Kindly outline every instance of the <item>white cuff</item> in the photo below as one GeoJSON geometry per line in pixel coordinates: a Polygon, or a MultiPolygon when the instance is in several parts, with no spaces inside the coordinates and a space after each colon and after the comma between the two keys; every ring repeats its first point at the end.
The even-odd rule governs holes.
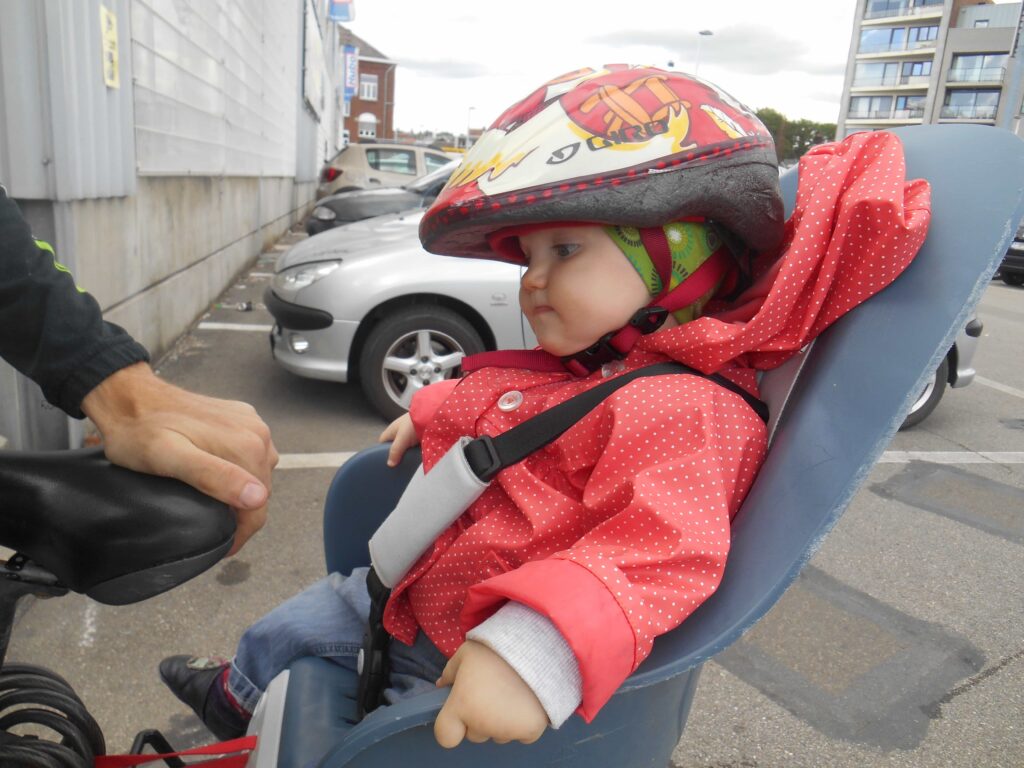
{"type": "Polygon", "coordinates": [[[509,601],[488,619],[467,633],[467,638],[488,646],[506,661],[532,690],[544,708],[553,728],[558,728],[578,707],[582,699],[582,680],[578,663],[570,646],[551,621],[545,616],[520,603],[509,601]]]}

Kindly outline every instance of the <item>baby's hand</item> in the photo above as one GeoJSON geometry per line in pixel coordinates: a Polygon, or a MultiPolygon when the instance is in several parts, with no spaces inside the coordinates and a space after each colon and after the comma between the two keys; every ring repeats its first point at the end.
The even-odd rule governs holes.
{"type": "Polygon", "coordinates": [[[399,463],[407,450],[420,442],[410,416],[407,412],[391,423],[382,433],[379,438],[379,443],[392,442],[387,461],[388,466],[394,467],[399,463]]]}
{"type": "Polygon", "coordinates": [[[515,740],[528,744],[540,738],[548,724],[547,714],[531,689],[502,657],[483,644],[467,639],[450,660],[437,683],[438,687],[452,685],[452,690],[435,723],[435,738],[442,747],[453,748],[465,738],[474,743],[481,743],[491,739],[500,744],[515,740]]]}

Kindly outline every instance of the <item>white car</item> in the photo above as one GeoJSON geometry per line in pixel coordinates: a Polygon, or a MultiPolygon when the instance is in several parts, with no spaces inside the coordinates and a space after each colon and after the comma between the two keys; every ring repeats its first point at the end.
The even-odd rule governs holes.
{"type": "Polygon", "coordinates": [[[501,262],[440,256],[428,253],[419,245],[418,228],[423,209],[376,217],[334,228],[297,244],[278,259],[272,284],[266,291],[265,303],[277,322],[270,336],[274,357],[285,369],[306,377],[344,382],[357,379],[371,403],[387,419],[395,418],[407,409],[414,392],[427,384],[457,375],[462,356],[491,349],[535,347],[536,341],[517,304],[521,267],[501,262]]]}

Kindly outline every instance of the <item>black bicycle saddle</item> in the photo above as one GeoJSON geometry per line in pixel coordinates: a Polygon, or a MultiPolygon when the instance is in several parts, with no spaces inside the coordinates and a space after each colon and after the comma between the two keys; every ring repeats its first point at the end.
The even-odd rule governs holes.
{"type": "Polygon", "coordinates": [[[63,586],[106,604],[123,605],[155,596],[207,570],[229,551],[235,536],[235,517],[227,506],[176,480],[138,473],[109,463],[100,449],[47,452],[0,452],[0,545],[11,548],[54,574],[63,586]]]}

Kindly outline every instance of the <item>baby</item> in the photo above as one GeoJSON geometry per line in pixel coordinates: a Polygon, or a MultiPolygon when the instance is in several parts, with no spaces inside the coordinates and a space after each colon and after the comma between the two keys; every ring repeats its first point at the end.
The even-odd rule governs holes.
{"type": "MultiPolygon", "coordinates": [[[[577,712],[588,722],[651,650],[653,639],[684,621],[718,587],[727,560],[730,524],[753,481],[766,452],[766,425],[757,405],[756,369],[778,365],[843,313],[894,279],[917,251],[927,226],[927,186],[903,183],[902,151],[892,135],[868,134],[814,150],[802,169],[797,211],[784,228],[774,148],[768,132],[750,111],[714,86],[682,73],[618,65],[574,72],[548,83],[504,112],[474,146],[421,223],[420,238],[431,252],[523,264],[519,303],[541,347],[532,351],[486,353],[464,360],[463,377],[421,389],[409,412],[384,430],[393,465],[411,445],[421,444],[426,475],[464,437],[496,436],[611,378],[666,360],[685,363],[693,372],[641,377],[615,391],[556,440],[502,471],[395,583],[382,616],[390,641],[390,677],[384,704],[440,685],[453,687],[434,727],[443,747],[469,741],[533,741],[577,712]]],[[[221,738],[239,736],[268,681],[298,657],[317,654],[354,668],[370,611],[364,568],[347,576],[332,574],[269,613],[245,632],[232,662],[175,656],[160,664],[163,680],[221,738]]]]}

